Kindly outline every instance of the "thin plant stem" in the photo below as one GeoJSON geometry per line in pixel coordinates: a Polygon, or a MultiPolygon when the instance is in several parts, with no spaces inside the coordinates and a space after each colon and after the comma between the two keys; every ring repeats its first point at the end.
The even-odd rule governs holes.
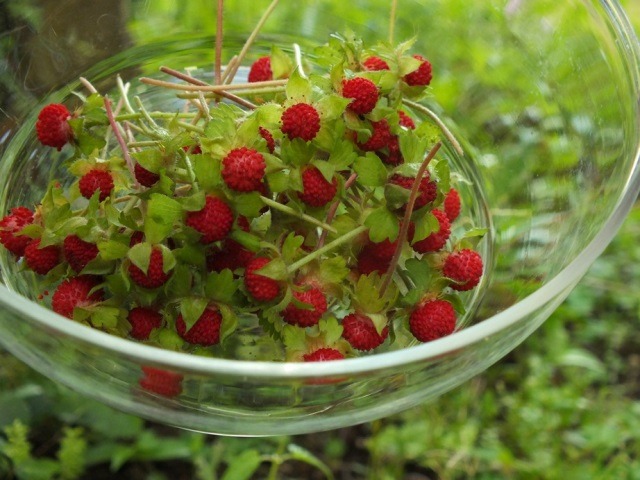
{"type": "Polygon", "coordinates": [[[464,156],[464,151],[456,138],[452,132],[450,131],[437,114],[428,108],[421,104],[406,99],[402,101],[406,105],[425,114],[431,118],[437,125],[442,131],[445,136],[449,142],[460,156],[464,156]]]}
{"type": "Polygon", "coordinates": [[[219,86],[222,82],[222,70],[221,58],[222,54],[223,32],[223,26],[224,20],[223,16],[224,8],[224,0],[217,0],[217,7],[216,29],[215,52],[215,62],[214,73],[215,83],[219,86]]]}
{"type": "Polygon", "coordinates": [[[228,63],[222,75],[222,82],[220,83],[227,83],[226,80],[228,77],[232,69],[237,62],[238,56],[234,55],[228,63]]]}
{"type": "Polygon", "coordinates": [[[125,161],[134,181],[136,188],[140,186],[135,176],[134,169],[134,164],[128,150],[126,142],[119,129],[118,123],[116,121],[112,111],[111,102],[105,95],[104,102],[106,113],[113,132],[121,148],[125,161]]]}
{"type": "Polygon", "coordinates": [[[421,181],[431,160],[433,159],[442,146],[442,142],[437,142],[430,151],[420,166],[413,183],[410,193],[409,200],[406,207],[399,234],[397,240],[397,244],[391,261],[382,281],[379,292],[379,297],[383,297],[393,277],[394,272],[397,266],[404,243],[407,239],[411,215],[413,211],[418,194],[421,181]]]}
{"type": "Polygon", "coordinates": [[[97,90],[90,81],[84,77],[79,77],[79,80],[82,84],[91,94],[95,94],[99,92],[97,90]]]}
{"type": "Polygon", "coordinates": [[[272,208],[288,215],[293,216],[302,220],[306,221],[319,227],[323,229],[328,230],[334,233],[337,233],[337,230],[329,225],[313,217],[303,213],[295,210],[292,208],[275,201],[264,196],[260,196],[260,198],[264,204],[272,208]]]}
{"type": "Polygon", "coordinates": [[[249,89],[253,89],[263,87],[285,86],[288,80],[284,79],[280,80],[271,80],[259,82],[231,84],[227,85],[182,85],[146,77],[141,77],[140,82],[150,85],[158,86],[170,89],[177,90],[198,92],[198,91],[219,93],[225,91],[229,91],[249,89]]]}
{"type": "Polygon", "coordinates": [[[397,16],[398,0],[392,0],[391,4],[389,24],[389,44],[393,45],[394,43],[395,31],[395,27],[397,16]]]}
{"type": "Polygon", "coordinates": [[[128,98],[128,92],[131,85],[127,82],[125,85],[120,75],[117,75],[116,79],[118,88],[120,92],[122,101],[123,100],[126,111],[130,113],[130,114],[134,114],[135,112],[128,98]]]}
{"type": "Polygon", "coordinates": [[[234,79],[240,64],[241,64],[259,32],[279,2],[279,0],[273,0],[263,14],[243,46],[238,56],[237,60],[231,68],[225,80],[225,84],[230,84],[234,79]]]}
{"type": "MultiPolygon", "coordinates": [[[[337,210],[340,204],[340,200],[335,200],[329,208],[326,219],[326,223],[330,225],[334,218],[337,210]]],[[[354,172],[347,180],[344,185],[344,189],[345,191],[349,189],[357,179],[357,173],[354,172]]],[[[316,246],[316,249],[322,248],[326,239],[327,234],[327,230],[323,230],[320,235],[319,239],[316,246]]]]}
{"type": "Polygon", "coordinates": [[[293,44],[294,52],[294,56],[296,67],[301,77],[306,78],[307,78],[302,62],[302,54],[300,46],[296,43],[293,44]]]}
{"type": "MultiPolygon", "coordinates": [[[[283,86],[249,89],[236,91],[236,95],[230,94],[229,92],[223,91],[225,93],[204,93],[205,98],[215,98],[219,95],[227,94],[230,100],[232,95],[235,97],[234,101],[239,102],[237,99],[241,99],[240,96],[258,96],[263,94],[280,93],[285,91],[284,84],[283,86]]],[[[180,93],[175,96],[181,99],[193,99],[198,98],[199,94],[191,92],[192,93],[180,93]]]]}

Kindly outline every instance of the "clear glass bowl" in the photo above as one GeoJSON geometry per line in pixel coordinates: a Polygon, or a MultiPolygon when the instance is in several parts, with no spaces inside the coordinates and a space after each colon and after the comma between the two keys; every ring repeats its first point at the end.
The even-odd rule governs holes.
{"type": "MultiPolygon", "coordinates": [[[[434,65],[433,98],[425,101],[463,141],[468,163],[464,168],[483,192],[485,201],[473,208],[484,209],[492,231],[483,245],[488,262],[479,306],[455,334],[433,342],[356,359],[308,364],[221,360],[166,351],[111,336],[60,317],[35,302],[28,283],[4,251],[0,257],[3,284],[0,288],[0,341],[4,347],[37,370],[83,394],[143,417],[191,430],[232,435],[295,434],[347,426],[395,413],[433,398],[453,388],[495,363],[531,334],[565,298],[612,238],[640,191],[638,167],[640,138],[640,46],[618,2],[603,0],[482,0],[434,0],[427,2],[399,0],[395,35],[399,41],[416,34],[415,52],[424,53],[434,65]],[[141,388],[142,367],[153,367],[176,373],[179,395],[157,395],[141,388]]],[[[9,8],[13,34],[6,43],[1,119],[0,202],[2,209],[38,202],[56,167],[27,137],[43,104],[66,99],[82,74],[104,91],[112,90],[115,72],[128,79],[155,73],[161,63],[176,68],[213,65],[214,1],[150,2],[84,2],[64,1],[9,8]]],[[[304,49],[325,42],[329,33],[350,28],[370,42],[388,35],[389,1],[356,1],[350,2],[281,2],[259,37],[251,57],[266,53],[272,41],[288,49],[294,41],[304,49]]],[[[226,1],[225,58],[229,58],[242,44],[268,2],[226,1]]]]}

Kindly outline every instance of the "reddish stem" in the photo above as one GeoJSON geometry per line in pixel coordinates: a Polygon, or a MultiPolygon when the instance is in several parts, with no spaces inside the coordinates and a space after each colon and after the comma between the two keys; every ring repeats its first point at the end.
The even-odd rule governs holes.
{"type": "MultiPolygon", "coordinates": [[[[325,223],[330,225],[340,204],[340,200],[336,200],[330,207],[327,213],[326,221],[325,223]]],[[[357,173],[353,172],[347,180],[344,185],[345,191],[349,189],[355,182],[357,178],[357,173]]],[[[328,231],[324,230],[322,231],[315,249],[319,249],[323,247],[328,231]]]]}
{"type": "Polygon", "coordinates": [[[129,153],[128,148],[126,142],[121,133],[117,123],[114,116],[111,105],[111,101],[105,95],[104,99],[104,103],[106,112],[110,125],[123,153],[123,156],[133,178],[135,186],[139,188],[139,184],[135,176],[134,168],[134,164],[132,159],[129,153]]]}

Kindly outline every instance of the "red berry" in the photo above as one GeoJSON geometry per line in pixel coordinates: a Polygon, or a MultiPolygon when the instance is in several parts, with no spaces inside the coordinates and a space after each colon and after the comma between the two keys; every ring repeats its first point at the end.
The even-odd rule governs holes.
{"type": "Polygon", "coordinates": [[[140,164],[136,163],[134,166],[134,174],[136,179],[142,186],[147,187],[151,187],[159,181],[160,177],[159,175],[148,170],[141,166],[140,164]]]}
{"type": "Polygon", "coordinates": [[[381,57],[373,56],[364,60],[363,65],[366,70],[372,71],[389,70],[390,68],[387,62],[380,58],[381,57]]]}
{"type": "Polygon", "coordinates": [[[229,188],[241,192],[248,192],[258,190],[262,184],[266,167],[264,156],[255,150],[244,147],[232,149],[222,161],[222,169],[221,173],[224,181],[229,188]]]}
{"type": "Polygon", "coordinates": [[[167,280],[171,277],[172,271],[164,272],[163,258],[162,251],[159,247],[155,246],[151,250],[149,266],[146,273],[132,263],[129,266],[128,270],[130,278],[138,285],[150,289],[158,288],[167,282],[167,280]]]}
{"type": "Polygon", "coordinates": [[[110,195],[112,190],[114,187],[113,178],[111,174],[107,171],[99,169],[92,169],[80,178],[79,183],[80,192],[85,198],[90,199],[96,191],[100,190],[99,200],[103,201],[110,195]]]}
{"type": "Polygon", "coordinates": [[[61,262],[61,249],[56,245],[51,245],[40,248],[41,239],[35,239],[28,244],[24,252],[25,260],[28,267],[35,272],[42,275],[46,274],[61,262]]]}
{"type": "Polygon", "coordinates": [[[24,255],[24,251],[28,244],[32,241],[32,237],[17,234],[26,226],[34,222],[34,216],[32,211],[25,207],[17,207],[11,209],[10,214],[4,217],[0,222],[0,243],[8,250],[19,257],[24,255]]]}
{"type": "Polygon", "coordinates": [[[241,268],[245,268],[254,255],[251,251],[245,248],[237,242],[229,238],[224,240],[221,247],[215,247],[207,254],[206,259],[207,269],[210,273],[211,271],[220,272],[225,269],[229,269],[233,271],[241,268]]]}
{"type": "Polygon", "coordinates": [[[445,336],[450,334],[454,331],[456,323],[456,315],[453,307],[449,302],[442,300],[432,300],[423,303],[414,309],[410,316],[409,323],[409,328],[412,334],[421,342],[428,342],[445,336]]]}
{"type": "MultiPolygon", "coordinates": [[[[415,210],[419,209],[432,202],[437,198],[437,186],[435,182],[430,180],[430,175],[426,172],[421,180],[418,188],[419,193],[415,200],[414,209],[415,210]]],[[[399,175],[401,174],[393,174],[389,180],[390,183],[400,186],[410,191],[412,189],[415,179],[410,177],[399,175]]]]}
{"type": "Polygon", "coordinates": [[[100,290],[90,293],[99,283],[99,279],[95,276],[83,275],[69,278],[61,283],[53,294],[52,299],[52,309],[57,313],[68,318],[72,319],[74,308],[79,307],[87,307],[103,300],[103,292],[100,290]]]}
{"type": "Polygon", "coordinates": [[[96,258],[99,252],[98,247],[93,243],[85,241],[76,235],[69,235],[64,239],[63,246],[63,253],[65,258],[73,270],[79,273],[89,262],[96,258]]]}
{"type": "Polygon", "coordinates": [[[397,247],[398,241],[391,242],[389,239],[386,239],[381,242],[369,242],[365,247],[372,256],[381,260],[390,260],[393,256],[397,247]]]}
{"type": "Polygon", "coordinates": [[[189,330],[186,332],[186,324],[181,314],[178,316],[176,322],[176,329],[179,335],[187,342],[195,345],[210,346],[219,343],[220,339],[220,330],[222,321],[222,317],[220,313],[217,309],[207,308],[189,330]]]}
{"type": "Polygon", "coordinates": [[[387,146],[388,154],[384,154],[383,152],[378,152],[377,154],[381,159],[385,163],[393,166],[397,166],[405,162],[400,149],[398,137],[394,135],[391,135],[388,142],[387,146]]]}
{"type": "Polygon", "coordinates": [[[478,284],[483,272],[483,262],[481,256],[475,251],[468,249],[462,249],[448,255],[444,262],[442,272],[444,276],[452,280],[450,287],[455,290],[460,291],[466,291],[472,289],[478,284]]]}
{"type": "Polygon", "coordinates": [[[365,143],[357,145],[364,151],[374,151],[382,149],[388,145],[393,135],[391,133],[388,123],[386,119],[383,119],[379,121],[371,123],[372,127],[372,135],[365,143]]]}
{"type": "Polygon", "coordinates": [[[358,255],[357,260],[357,270],[362,275],[368,275],[374,272],[383,273],[389,268],[390,262],[390,258],[383,258],[376,256],[373,248],[372,248],[370,243],[362,249],[358,255]]]}
{"type": "Polygon", "coordinates": [[[320,348],[310,353],[303,355],[303,360],[306,362],[330,361],[337,360],[341,360],[345,358],[341,352],[336,349],[332,348],[320,348]]]}
{"type": "Polygon", "coordinates": [[[420,55],[413,55],[413,58],[421,62],[418,68],[412,72],[404,76],[404,80],[408,85],[413,86],[427,86],[431,83],[432,77],[432,65],[427,59],[420,55]]]}
{"type": "Polygon", "coordinates": [[[303,191],[297,193],[300,200],[306,204],[313,207],[323,207],[335,197],[337,190],[337,180],[334,178],[331,184],[325,179],[320,170],[313,166],[309,166],[303,170],[302,175],[303,191]]]}
{"type": "Polygon", "coordinates": [[[246,267],[244,279],[245,286],[250,295],[257,301],[266,302],[273,300],[280,294],[280,284],[275,280],[255,272],[269,263],[271,259],[263,257],[256,257],[249,262],[246,267]]]}
{"type": "Polygon", "coordinates": [[[379,94],[377,86],[371,80],[360,77],[356,77],[351,79],[344,81],[342,85],[342,96],[346,98],[351,98],[353,99],[347,108],[359,115],[369,114],[375,107],[379,98],[379,94]]]}
{"type": "Polygon", "coordinates": [[[342,321],[343,331],[342,335],[349,343],[354,348],[363,351],[369,351],[379,346],[384,342],[388,335],[388,327],[384,327],[381,333],[378,332],[373,322],[368,316],[357,313],[353,313],[346,316],[342,321]]]}
{"type": "Polygon", "coordinates": [[[233,213],[229,206],[222,200],[214,196],[207,195],[205,205],[201,210],[193,212],[187,214],[185,223],[202,234],[201,243],[206,244],[224,239],[230,233],[233,223],[233,213]]]}
{"type": "Polygon", "coordinates": [[[411,117],[407,115],[404,111],[400,110],[398,111],[399,117],[399,123],[401,126],[412,130],[416,128],[415,123],[411,117]]]}
{"type": "Polygon", "coordinates": [[[131,325],[130,335],[137,340],[147,340],[153,330],[161,326],[163,317],[159,312],[153,309],[144,307],[135,307],[128,313],[128,320],[131,325]]]}
{"type": "Polygon", "coordinates": [[[436,209],[431,212],[436,218],[439,224],[439,231],[432,233],[424,239],[413,243],[412,246],[415,251],[419,253],[425,253],[439,251],[444,247],[451,233],[449,221],[445,213],[442,210],[436,209]]]}
{"type": "Polygon", "coordinates": [[[270,131],[262,127],[259,127],[259,133],[264,140],[266,141],[267,145],[267,147],[270,153],[273,154],[275,150],[275,141],[273,136],[270,131]]]}
{"type": "Polygon", "coordinates": [[[170,398],[179,395],[182,391],[182,386],[183,376],[177,373],[152,367],[142,366],[143,376],[139,381],[140,387],[150,392],[155,393],[170,398]]]}
{"type": "Polygon", "coordinates": [[[444,198],[444,210],[450,222],[453,223],[455,219],[459,216],[461,209],[461,202],[459,194],[457,190],[453,188],[451,188],[444,198]]]}
{"type": "Polygon", "coordinates": [[[63,104],[49,104],[40,111],[36,124],[36,131],[38,139],[43,145],[53,147],[60,151],[64,145],[73,139],[73,132],[68,122],[71,117],[69,110],[63,104]]]}
{"type": "Polygon", "coordinates": [[[138,244],[143,242],[144,238],[144,233],[141,231],[134,231],[131,236],[130,239],[129,246],[132,247],[138,244]]]}
{"type": "Polygon", "coordinates": [[[186,145],[181,148],[186,152],[186,153],[196,155],[198,154],[202,154],[201,146],[197,144],[195,145],[190,145],[192,146],[186,145]]]}
{"type": "Polygon", "coordinates": [[[320,116],[318,112],[312,105],[305,103],[298,103],[286,109],[283,113],[281,119],[282,126],[281,127],[282,132],[291,140],[299,138],[305,141],[310,141],[315,138],[320,129],[320,116]]]}
{"type": "Polygon", "coordinates": [[[273,74],[271,69],[270,56],[265,56],[258,59],[251,65],[250,70],[248,76],[248,82],[253,83],[255,82],[268,81],[273,79],[273,74]]]}
{"type": "Polygon", "coordinates": [[[317,324],[322,316],[327,311],[327,304],[326,297],[322,291],[316,287],[312,287],[305,291],[294,291],[293,296],[296,300],[312,306],[312,309],[307,309],[299,308],[292,303],[285,308],[282,313],[283,318],[287,323],[301,327],[309,327],[317,324]]]}

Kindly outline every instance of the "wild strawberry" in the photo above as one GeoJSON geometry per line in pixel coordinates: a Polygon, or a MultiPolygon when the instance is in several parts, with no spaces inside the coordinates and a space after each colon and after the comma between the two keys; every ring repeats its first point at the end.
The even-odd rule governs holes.
{"type": "Polygon", "coordinates": [[[200,240],[202,244],[208,244],[225,238],[231,230],[233,223],[233,213],[229,206],[222,200],[214,196],[206,195],[205,206],[201,210],[187,213],[185,224],[203,234],[200,240]]]}
{"type": "Polygon", "coordinates": [[[147,366],[142,367],[143,376],[139,381],[140,387],[150,392],[166,397],[171,398],[179,395],[182,391],[182,386],[183,376],[177,373],[165,370],[147,366]]]}
{"type": "Polygon", "coordinates": [[[241,192],[248,192],[258,190],[262,183],[264,177],[266,166],[265,160],[262,154],[255,150],[244,147],[240,147],[231,150],[222,161],[222,169],[221,173],[224,181],[229,188],[241,192]]]}
{"type": "Polygon", "coordinates": [[[337,190],[337,181],[334,177],[332,183],[329,183],[322,174],[316,167],[310,166],[303,170],[302,175],[303,191],[297,193],[300,200],[306,204],[313,207],[323,207],[335,197],[337,190]]]}
{"type": "Polygon", "coordinates": [[[96,258],[99,252],[98,247],[93,243],[84,241],[76,235],[69,235],[64,239],[63,246],[63,253],[65,258],[73,270],[79,273],[89,262],[96,258]]]}
{"type": "Polygon", "coordinates": [[[268,81],[273,79],[273,74],[271,68],[270,56],[264,56],[259,58],[251,65],[250,70],[248,76],[248,82],[253,83],[255,82],[268,81]]]}
{"type": "Polygon", "coordinates": [[[425,253],[439,251],[444,247],[451,233],[449,221],[445,213],[442,210],[436,209],[431,212],[436,218],[439,224],[439,230],[432,233],[424,239],[413,243],[412,246],[415,251],[419,253],[425,253]]]}
{"type": "Polygon", "coordinates": [[[128,320],[131,326],[130,336],[138,340],[147,340],[153,330],[161,326],[163,317],[159,312],[153,309],[144,307],[135,307],[128,313],[128,320]]]}
{"type": "Polygon", "coordinates": [[[29,243],[25,249],[24,254],[25,260],[28,267],[35,272],[42,275],[47,274],[52,269],[61,263],[61,249],[56,245],[51,245],[40,248],[41,239],[35,239],[29,243]]]}
{"type": "Polygon", "coordinates": [[[141,231],[134,231],[131,236],[130,239],[129,246],[132,247],[144,241],[144,233],[141,231]]]}
{"type": "Polygon", "coordinates": [[[132,263],[129,266],[128,271],[130,278],[138,285],[150,289],[158,288],[167,282],[173,272],[172,271],[166,272],[164,270],[162,250],[157,246],[153,246],[150,256],[150,260],[147,272],[144,272],[138,267],[132,263]]]}
{"type": "Polygon", "coordinates": [[[52,309],[57,313],[68,318],[72,319],[74,308],[91,306],[103,300],[103,292],[100,290],[90,293],[100,282],[98,277],[87,275],[82,275],[69,278],[61,283],[54,292],[52,298],[52,309]]]}
{"type": "Polygon", "coordinates": [[[182,148],[186,153],[195,155],[200,154],[202,154],[201,146],[197,144],[195,145],[186,145],[182,147],[182,148]]]}
{"type": "Polygon", "coordinates": [[[256,257],[247,264],[244,277],[244,283],[246,288],[249,293],[256,301],[267,302],[275,299],[280,293],[280,286],[277,281],[255,272],[267,265],[272,260],[265,257],[256,257]]]}
{"type": "Polygon", "coordinates": [[[136,179],[141,186],[147,187],[151,187],[157,183],[161,176],[148,170],[143,167],[137,162],[134,166],[134,174],[136,179]]]}
{"type": "Polygon", "coordinates": [[[409,329],[416,339],[422,342],[428,342],[445,336],[450,334],[454,331],[456,323],[456,316],[454,308],[449,302],[437,299],[424,302],[412,311],[409,321],[409,329]]]}
{"type": "Polygon", "coordinates": [[[461,203],[459,194],[457,190],[452,187],[445,196],[444,201],[444,210],[450,222],[453,223],[455,219],[459,216],[461,209],[461,203]]]}
{"type": "Polygon", "coordinates": [[[357,270],[362,275],[368,275],[374,272],[383,273],[389,268],[391,258],[383,258],[376,256],[370,244],[364,247],[359,253],[357,259],[357,270]]]}
{"type": "Polygon", "coordinates": [[[267,147],[270,153],[273,154],[275,150],[275,141],[273,136],[270,131],[265,128],[261,127],[259,127],[259,133],[264,140],[266,141],[267,145],[267,147]]]}
{"type": "Polygon", "coordinates": [[[408,85],[413,86],[427,86],[431,83],[432,77],[432,65],[427,59],[420,55],[413,55],[413,58],[421,62],[418,68],[412,72],[404,76],[404,80],[408,85]]]}
{"type": "Polygon", "coordinates": [[[11,209],[10,214],[4,217],[0,222],[0,243],[8,250],[19,257],[24,256],[24,251],[28,244],[32,241],[31,237],[24,235],[18,233],[26,226],[33,223],[34,215],[32,211],[25,207],[17,207],[11,209]]]}
{"type": "Polygon", "coordinates": [[[296,300],[312,306],[312,309],[306,309],[300,308],[291,303],[282,311],[282,316],[287,323],[301,327],[309,327],[317,324],[322,316],[327,311],[327,302],[325,294],[318,287],[312,287],[304,291],[294,291],[293,296],[296,300]]]}
{"type": "Polygon", "coordinates": [[[308,142],[315,138],[320,129],[320,116],[317,110],[312,105],[305,103],[297,103],[286,109],[281,116],[281,131],[291,140],[298,138],[308,142]]]}
{"type": "Polygon", "coordinates": [[[387,62],[379,57],[375,56],[371,56],[364,60],[363,67],[367,70],[372,71],[389,70],[390,68],[387,62]]]}
{"type": "Polygon", "coordinates": [[[64,145],[73,139],[73,132],[68,122],[71,117],[69,110],[63,104],[49,104],[40,111],[36,124],[36,131],[38,139],[43,145],[53,147],[60,151],[64,145]]]}
{"type": "Polygon", "coordinates": [[[347,108],[356,114],[362,115],[370,113],[375,107],[379,98],[379,94],[377,86],[371,80],[361,77],[356,77],[342,82],[342,96],[346,98],[350,98],[354,99],[350,103],[347,108]]]}
{"type": "Polygon", "coordinates": [[[398,110],[399,118],[399,125],[408,129],[412,130],[416,128],[414,120],[402,110],[398,110]]]}
{"type": "Polygon", "coordinates": [[[90,199],[96,191],[100,190],[99,200],[102,202],[110,195],[113,188],[114,188],[113,177],[108,171],[94,168],[80,178],[79,183],[80,192],[85,198],[90,199]]]}
{"type": "Polygon", "coordinates": [[[336,349],[332,348],[320,348],[310,353],[303,355],[303,360],[306,362],[331,361],[337,360],[341,360],[345,358],[341,352],[336,349]]]}
{"type": "Polygon", "coordinates": [[[400,165],[405,162],[400,149],[398,137],[395,135],[391,135],[386,146],[388,153],[381,152],[379,151],[376,153],[381,160],[386,164],[394,166],[400,165]]]}
{"type": "Polygon", "coordinates": [[[483,272],[483,262],[481,256],[476,252],[470,249],[462,249],[448,255],[444,262],[442,270],[443,275],[452,280],[450,287],[455,290],[460,291],[466,291],[472,289],[478,284],[483,272]]]}
{"type": "Polygon", "coordinates": [[[378,333],[372,320],[366,315],[358,313],[353,313],[346,316],[342,321],[343,331],[342,337],[347,340],[352,347],[358,350],[367,351],[371,350],[379,346],[384,342],[388,335],[388,327],[385,326],[381,333],[378,333]]]}
{"type": "MultiPolygon", "coordinates": [[[[437,196],[437,186],[435,182],[431,181],[429,173],[425,173],[420,182],[418,189],[418,195],[415,200],[414,209],[417,210],[434,201],[437,196]]],[[[412,189],[415,179],[410,177],[404,176],[399,174],[395,174],[390,177],[389,182],[404,188],[410,191],[412,189]]]]}
{"type": "Polygon", "coordinates": [[[210,346],[219,343],[220,339],[220,330],[222,322],[222,316],[218,310],[213,308],[207,308],[189,330],[186,332],[186,324],[181,314],[178,316],[176,322],[176,329],[179,335],[187,342],[195,345],[210,346]]]}
{"type": "Polygon", "coordinates": [[[371,122],[372,128],[372,135],[365,143],[357,145],[364,151],[373,151],[380,150],[387,146],[392,137],[392,135],[388,123],[386,119],[374,122],[371,122]]]}
{"type": "Polygon", "coordinates": [[[245,268],[255,255],[233,239],[227,238],[223,242],[221,247],[214,247],[211,251],[207,253],[206,259],[207,269],[210,273],[211,271],[220,272],[225,269],[229,269],[233,271],[241,268],[245,268]]]}

